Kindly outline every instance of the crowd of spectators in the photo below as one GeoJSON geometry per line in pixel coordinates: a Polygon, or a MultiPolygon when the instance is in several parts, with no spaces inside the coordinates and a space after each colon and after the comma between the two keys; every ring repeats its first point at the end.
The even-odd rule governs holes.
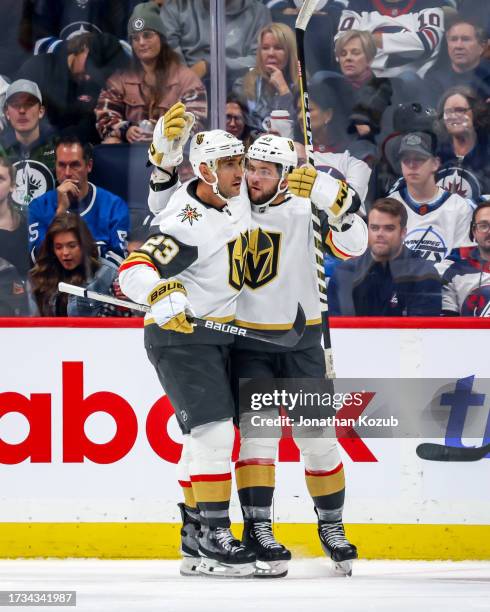
{"type": "MultiPolygon", "coordinates": [[[[361,198],[360,213],[368,223],[369,247],[364,255],[345,264],[326,257],[332,313],[343,315],[413,315],[466,314],[488,317],[490,296],[485,284],[490,266],[490,164],[489,160],[490,88],[490,4],[476,0],[320,0],[310,21],[305,38],[314,157],[317,168],[347,182],[361,198]]],[[[56,294],[56,282],[64,279],[118,295],[117,262],[142,241],[148,221],[145,198],[146,150],[158,118],[180,99],[196,117],[195,131],[209,128],[209,103],[212,79],[210,9],[209,0],[24,0],[1,2],[0,16],[14,25],[0,35],[0,315],[101,315],[124,314],[56,294]],[[134,190],[135,176],[143,185],[134,190]]],[[[258,135],[270,131],[295,138],[300,158],[305,158],[294,25],[302,0],[223,0],[227,81],[226,129],[250,145],[258,135]]],[[[180,176],[189,175],[189,167],[184,163],[180,176]]]]}

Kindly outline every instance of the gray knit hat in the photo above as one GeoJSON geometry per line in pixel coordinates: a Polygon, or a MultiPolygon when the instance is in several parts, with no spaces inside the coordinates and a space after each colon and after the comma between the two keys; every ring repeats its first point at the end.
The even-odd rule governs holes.
{"type": "Polygon", "coordinates": [[[160,16],[160,8],[153,1],[148,1],[136,5],[130,18],[128,24],[128,37],[144,30],[153,30],[165,37],[165,33],[162,20],[160,16]]]}

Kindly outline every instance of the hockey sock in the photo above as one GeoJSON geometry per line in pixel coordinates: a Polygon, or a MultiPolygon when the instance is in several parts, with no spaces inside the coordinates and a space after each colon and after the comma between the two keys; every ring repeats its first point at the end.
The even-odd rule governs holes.
{"type": "Polygon", "coordinates": [[[257,519],[261,520],[270,519],[272,502],[275,484],[275,464],[273,459],[245,459],[237,462],[235,466],[235,474],[238,493],[243,513],[245,519],[257,519]]]}
{"type": "Polygon", "coordinates": [[[195,500],[199,509],[201,524],[213,527],[230,527],[229,507],[231,492],[231,481],[230,462],[234,439],[234,429],[232,419],[224,421],[210,423],[193,428],[191,432],[190,449],[190,479],[195,500]]]}
{"type": "Polygon", "coordinates": [[[342,462],[337,467],[330,471],[316,470],[305,470],[305,475],[307,487],[318,513],[319,520],[324,521],[333,522],[342,520],[342,511],[344,503],[345,493],[345,478],[342,462]]]}

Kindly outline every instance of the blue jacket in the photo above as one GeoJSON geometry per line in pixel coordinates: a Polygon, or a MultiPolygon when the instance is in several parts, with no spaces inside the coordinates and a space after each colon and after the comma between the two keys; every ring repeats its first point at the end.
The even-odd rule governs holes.
{"type": "Polygon", "coordinates": [[[384,265],[374,260],[369,249],[360,257],[347,260],[336,267],[328,285],[328,295],[329,313],[333,315],[356,316],[439,316],[441,312],[441,281],[437,271],[432,263],[421,258],[415,253],[404,246],[399,256],[384,265]]]}
{"type": "MultiPolygon", "coordinates": [[[[126,239],[129,228],[129,213],[127,203],[119,197],[106,190],[89,183],[90,188],[87,197],[81,202],[79,211],[69,209],[73,212],[78,212],[89,228],[96,243],[101,257],[110,257],[111,252],[121,257],[125,257],[126,247],[126,239]]],[[[54,218],[58,204],[56,190],[50,190],[30,203],[28,211],[29,241],[29,248],[33,261],[45,237],[47,229],[54,218]]]]}

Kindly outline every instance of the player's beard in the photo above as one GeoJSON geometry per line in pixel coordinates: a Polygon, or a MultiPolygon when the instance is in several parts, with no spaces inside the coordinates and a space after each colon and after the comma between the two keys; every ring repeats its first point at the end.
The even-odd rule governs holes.
{"type": "Polygon", "coordinates": [[[274,186],[274,187],[262,192],[262,195],[254,199],[252,197],[250,194],[250,189],[249,192],[249,196],[252,203],[252,204],[257,205],[259,206],[264,204],[273,198],[275,194],[277,189],[277,185],[274,186]]]}

